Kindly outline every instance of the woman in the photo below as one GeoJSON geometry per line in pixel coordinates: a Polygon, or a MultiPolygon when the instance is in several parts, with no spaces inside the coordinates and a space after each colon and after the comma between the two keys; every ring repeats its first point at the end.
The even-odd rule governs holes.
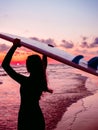
{"type": "Polygon", "coordinates": [[[20,40],[19,39],[15,39],[13,43],[13,45],[5,57],[3,61],[2,66],[8,74],[11,77],[21,85],[20,90],[21,100],[20,104],[20,108],[18,118],[18,130],[45,130],[45,122],[44,117],[40,108],[39,103],[40,98],[42,94],[42,92],[48,92],[52,93],[52,90],[48,89],[47,84],[46,75],[45,71],[46,71],[47,64],[47,60],[46,56],[43,56],[43,60],[37,55],[32,55],[27,57],[26,63],[27,71],[31,74],[28,76],[27,77],[16,72],[13,69],[10,65],[11,60],[14,53],[17,48],[21,46],[20,44],[20,40]]]}

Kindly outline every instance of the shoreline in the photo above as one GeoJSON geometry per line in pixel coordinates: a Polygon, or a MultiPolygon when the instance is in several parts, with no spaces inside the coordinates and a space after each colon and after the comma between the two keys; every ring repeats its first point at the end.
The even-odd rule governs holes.
{"type": "Polygon", "coordinates": [[[55,129],[52,130],[98,130],[98,102],[95,101],[98,99],[98,90],[95,94],[85,97],[79,100],[75,103],[70,106],[66,112],[62,117],[62,118],[58,123],[55,129]]]}
{"type": "MultiPolygon", "coordinates": [[[[82,79],[85,79],[83,80],[82,81],[82,85],[81,85],[76,88],[72,88],[68,90],[66,90],[66,93],[55,93],[52,95],[48,97],[47,98],[47,99],[41,101],[40,104],[45,118],[46,124],[46,129],[44,130],[51,130],[55,129],[58,123],[62,118],[62,117],[67,110],[72,104],[77,102],[77,101],[81,99],[89,96],[93,94],[94,93],[92,93],[89,91],[87,89],[85,85],[86,85],[87,78],[86,77],[82,79]]],[[[83,75],[82,77],[84,77],[83,75]]]]}

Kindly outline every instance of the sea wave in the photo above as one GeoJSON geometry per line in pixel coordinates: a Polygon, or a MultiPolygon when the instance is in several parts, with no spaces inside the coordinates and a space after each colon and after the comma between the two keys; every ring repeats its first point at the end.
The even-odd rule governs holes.
{"type": "MultiPolygon", "coordinates": [[[[45,119],[46,125],[46,130],[53,130],[56,126],[57,122],[61,120],[62,116],[70,105],[80,99],[84,97],[88,96],[92,94],[92,89],[87,89],[90,87],[87,87],[89,83],[89,78],[87,75],[85,76],[81,73],[79,73],[73,68],[63,64],[50,64],[49,66],[48,64],[47,70],[48,86],[53,89],[53,94],[46,93],[45,92],[41,98],[40,103],[45,119]],[[87,82],[88,80],[88,84],[87,82]]],[[[17,117],[19,106],[20,99],[19,94],[19,87],[16,87],[20,85],[18,84],[8,76],[2,68],[0,68],[0,94],[1,98],[0,109],[0,130],[5,130],[3,129],[12,130],[16,130],[17,122],[17,117]],[[6,112],[6,116],[5,114],[6,112]]],[[[17,72],[22,74],[27,75],[27,71],[25,66],[19,66],[17,67],[13,67],[17,72]]],[[[92,82],[91,87],[93,84],[92,82]]]]}

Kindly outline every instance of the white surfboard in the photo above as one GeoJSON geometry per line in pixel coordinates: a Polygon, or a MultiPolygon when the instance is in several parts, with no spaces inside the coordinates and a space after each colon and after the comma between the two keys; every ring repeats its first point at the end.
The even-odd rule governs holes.
{"type": "Polygon", "coordinates": [[[1,38],[8,41],[13,42],[15,38],[17,38],[21,40],[21,45],[25,47],[35,51],[39,53],[44,54],[51,58],[63,63],[76,68],[91,74],[98,76],[97,70],[92,68],[93,67],[88,67],[88,62],[84,60],[83,61],[83,56],[79,55],[78,56],[74,56],[70,54],[69,54],[63,50],[60,49],[56,47],[54,47],[50,45],[48,45],[44,43],[34,40],[27,38],[22,37],[15,35],[4,33],[0,33],[0,38],[1,38]]]}

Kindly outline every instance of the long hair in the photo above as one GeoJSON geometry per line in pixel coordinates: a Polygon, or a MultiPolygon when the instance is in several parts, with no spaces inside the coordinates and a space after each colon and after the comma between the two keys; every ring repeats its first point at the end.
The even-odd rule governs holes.
{"type": "Polygon", "coordinates": [[[29,55],[26,61],[26,66],[28,71],[32,76],[35,81],[36,81],[37,85],[39,85],[39,89],[42,91],[48,91],[47,82],[46,75],[46,71],[44,69],[43,63],[39,55],[31,55],[30,57],[29,55]]]}

